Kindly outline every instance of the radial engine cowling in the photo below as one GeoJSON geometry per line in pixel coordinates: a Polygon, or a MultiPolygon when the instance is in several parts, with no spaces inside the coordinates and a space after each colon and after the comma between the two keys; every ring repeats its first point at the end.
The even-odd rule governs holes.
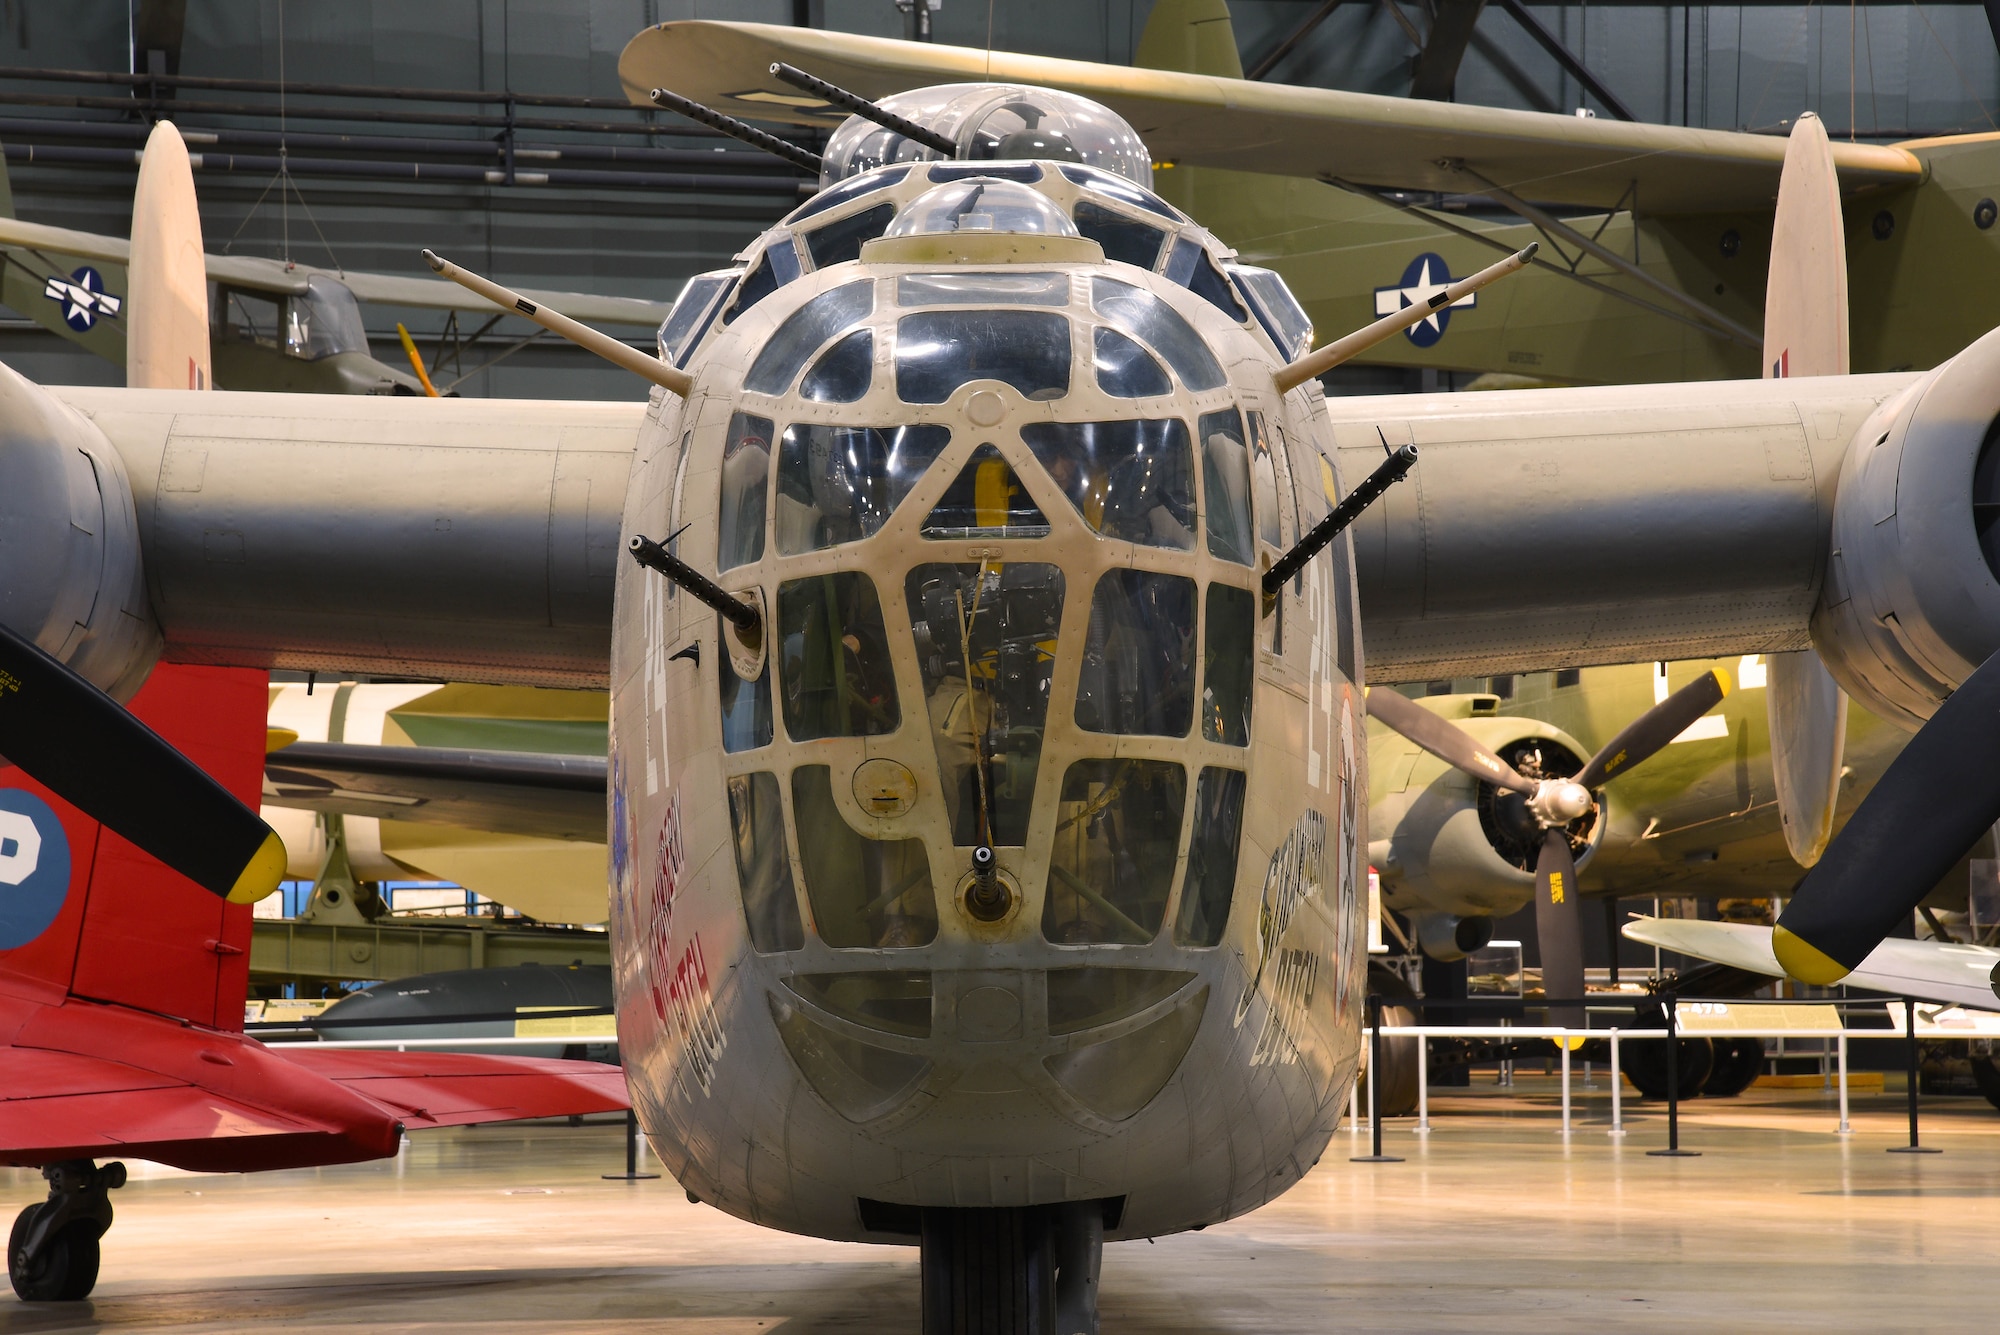
{"type": "Polygon", "coordinates": [[[92,422],[6,367],[0,365],[0,622],[23,634],[122,701],[136,692],[159,654],[160,636],[146,593],[134,496],[121,459],[92,422]]]}
{"type": "Polygon", "coordinates": [[[1863,424],[1844,460],[1834,511],[1830,561],[1811,629],[1815,645],[1841,687],[1873,711],[1913,730],[2000,644],[2000,379],[2000,332],[1989,334],[1909,389],[1887,401],[1863,424]]]}
{"type": "MultiPolygon", "coordinates": [[[[1370,725],[1370,768],[1378,786],[1371,808],[1371,862],[1381,877],[1384,903],[1418,921],[1426,952],[1441,960],[1463,957],[1458,930],[1463,920],[1505,917],[1532,902],[1541,831],[1518,796],[1470,778],[1375,723],[1370,725]]],[[[1496,697],[1473,695],[1426,702],[1530,777],[1562,777],[1579,772],[1590,751],[1574,738],[1541,720],[1490,714],[1500,703],[1496,697]]],[[[1570,825],[1571,845],[1580,869],[1601,844],[1605,825],[1600,811],[1591,811],[1570,825]]]]}

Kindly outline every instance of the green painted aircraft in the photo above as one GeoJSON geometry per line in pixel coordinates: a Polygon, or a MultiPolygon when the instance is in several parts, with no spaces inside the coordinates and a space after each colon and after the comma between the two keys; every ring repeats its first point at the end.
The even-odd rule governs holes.
{"type": "MultiPolygon", "coordinates": [[[[1599,807],[1568,826],[1582,892],[1586,897],[1786,896],[1803,872],[1788,852],[1773,784],[1764,659],[1748,658],[1614,666],[1493,679],[1487,690],[1419,698],[1422,706],[1462,729],[1520,770],[1552,778],[1568,775],[1636,718],[1706,672],[1728,674],[1737,688],[1658,752],[1609,781],[1599,792],[1599,807]]],[[[1371,791],[1370,861],[1379,876],[1383,904],[1410,918],[1427,953],[1456,959],[1491,936],[1491,920],[1517,912],[1532,900],[1541,832],[1512,819],[1504,792],[1450,765],[1373,719],[1369,731],[1371,791]]],[[[1840,826],[1907,742],[1908,734],[1853,704],[1847,715],[1845,761],[1834,822],[1840,826]]]]}

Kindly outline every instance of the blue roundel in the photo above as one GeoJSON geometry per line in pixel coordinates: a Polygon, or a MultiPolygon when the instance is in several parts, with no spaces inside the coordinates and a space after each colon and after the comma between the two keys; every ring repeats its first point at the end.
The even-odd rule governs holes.
{"type": "Polygon", "coordinates": [[[0,951],[26,945],[46,931],[60,913],[68,893],[71,870],[70,852],[62,825],[49,805],[34,795],[20,789],[0,788],[0,951]]]}

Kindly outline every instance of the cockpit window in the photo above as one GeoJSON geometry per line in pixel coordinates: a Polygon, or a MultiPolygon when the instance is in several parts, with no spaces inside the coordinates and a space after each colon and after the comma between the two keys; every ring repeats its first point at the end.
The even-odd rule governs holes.
{"type": "Polygon", "coordinates": [[[1279,274],[1267,269],[1239,265],[1231,267],[1231,275],[1252,298],[1251,305],[1273,334],[1274,341],[1287,356],[1297,358],[1311,350],[1313,325],[1279,274]]]}
{"type": "Polygon", "coordinates": [[[891,201],[859,211],[802,234],[815,269],[825,269],[837,264],[858,259],[863,244],[881,236],[896,216],[896,205],[891,201]]]}
{"type": "Polygon", "coordinates": [[[1059,272],[1033,272],[1019,273],[971,272],[967,273],[913,273],[900,275],[896,281],[896,304],[903,308],[949,305],[1016,305],[1067,306],[1070,294],[1069,276],[1059,272]]]}
{"type": "Polygon", "coordinates": [[[931,564],[916,567],[907,578],[906,591],[944,793],[957,845],[1025,845],[1037,776],[1065,586],[1061,568],[1047,563],[979,564],[931,564]]]}
{"type": "Polygon", "coordinates": [[[692,347],[704,316],[710,311],[718,291],[734,279],[736,274],[730,271],[702,274],[689,279],[659,330],[657,337],[661,355],[677,366],[683,364],[685,355],[692,347]]]}
{"type": "Polygon", "coordinates": [[[898,398],[910,404],[943,404],[958,387],[972,380],[991,379],[1007,384],[1032,401],[1061,399],[1069,390],[1071,355],[1068,321],[1063,315],[1050,312],[987,309],[929,311],[903,317],[897,322],[896,373],[898,398]]]}
{"type": "Polygon", "coordinates": [[[778,646],[781,656],[780,682],[786,731],[793,741],[888,734],[897,730],[900,718],[890,652],[874,584],[864,573],[840,572],[784,582],[778,592],[778,646]]]}
{"type": "Polygon", "coordinates": [[[1187,777],[1182,765],[1165,761],[1092,759],[1072,763],[1063,779],[1042,924],[1044,938],[1056,944],[1144,944],[1157,936],[1174,880],[1187,777]]]}
{"type": "Polygon", "coordinates": [[[1220,943],[1227,921],[1235,878],[1246,776],[1242,771],[1216,767],[1203,768],[1197,784],[1194,821],[1181,899],[1174,930],[1175,943],[1182,946],[1212,947],[1220,943]]]}
{"type": "Polygon", "coordinates": [[[730,777],[727,788],[735,855],[744,909],[753,949],[764,954],[796,950],[805,944],[796,898],[779,785],[776,776],[767,772],[730,777]]]}
{"type": "Polygon", "coordinates": [[[1208,587],[1203,652],[1202,733],[1205,740],[1237,746],[1249,745],[1253,679],[1253,650],[1256,628],[1255,598],[1248,590],[1215,582],[1208,587]]]}
{"type": "Polygon", "coordinates": [[[1192,454],[1186,425],[1179,418],[1075,423],[1024,423],[1021,437],[1090,527],[1104,536],[1149,546],[1193,550],[1195,518],[1192,454]]]}
{"type": "Polygon", "coordinates": [[[721,471],[718,570],[726,570],[761,560],[763,554],[767,487],[770,465],[772,426],[771,420],[739,412],[732,415],[725,440],[721,471]]]}
{"type": "Polygon", "coordinates": [[[1253,538],[1251,526],[1249,473],[1241,414],[1233,408],[1203,415],[1199,420],[1198,433],[1202,443],[1203,480],[1206,497],[1206,527],[1209,554],[1245,565],[1253,563],[1253,538]]]}
{"type": "Polygon", "coordinates": [[[1171,383],[1163,367],[1151,354],[1121,333],[1108,327],[1098,327],[1093,333],[1093,356],[1098,387],[1113,397],[1132,399],[1165,395],[1171,392],[1171,383]]]}
{"type": "Polygon", "coordinates": [[[288,298],[285,352],[305,360],[317,360],[340,353],[368,351],[367,337],[357,301],[350,289],[336,280],[322,275],[308,277],[306,293],[288,298]]]}
{"type": "Polygon", "coordinates": [[[786,223],[797,223],[867,194],[896,185],[902,181],[910,169],[907,164],[885,168],[850,178],[827,188],[799,207],[786,219],[786,223]]]}
{"type": "Polygon", "coordinates": [[[1278,482],[1273,453],[1262,413],[1253,410],[1247,413],[1252,455],[1252,474],[1256,515],[1261,539],[1265,544],[1274,547],[1285,547],[1281,532],[1278,482]]]}
{"type": "Polygon", "coordinates": [[[1248,317],[1239,300],[1205,248],[1190,238],[1184,237],[1177,241],[1164,273],[1167,278],[1187,288],[1208,301],[1233,321],[1240,323],[1248,317]]]}
{"type": "MultiPolygon", "coordinates": [[[[773,741],[773,732],[769,659],[755,681],[745,681],[736,674],[729,653],[719,654],[718,678],[721,706],[722,736],[725,753],[735,753],[765,747],[773,741]]],[[[718,617],[718,641],[721,635],[721,625],[718,617]]]]}
{"type": "Polygon", "coordinates": [[[921,530],[923,538],[937,540],[1044,537],[1051,531],[1048,519],[995,446],[987,442],[977,449],[926,518],[921,530]]]}
{"type": "Polygon", "coordinates": [[[722,316],[722,321],[726,326],[779,287],[796,279],[801,274],[793,237],[781,235],[771,240],[755,265],[744,278],[722,316]]]}
{"type": "Polygon", "coordinates": [[[852,403],[864,397],[872,380],[873,348],[872,331],[864,328],[849,333],[820,356],[801,382],[800,395],[809,402],[852,403]]]}
{"type": "Polygon", "coordinates": [[[1057,169],[1073,184],[1091,189],[1175,221],[1185,221],[1185,216],[1151,192],[1122,177],[1101,169],[1081,164],[1062,164],[1057,169]]]}
{"type": "Polygon", "coordinates": [[[781,324],[759,352],[743,382],[746,390],[773,395],[784,394],[808,358],[830,339],[864,320],[873,309],[873,280],[865,279],[837,287],[811,298],[781,324]]]}
{"type": "Polygon", "coordinates": [[[780,555],[795,555],[863,539],[879,531],[949,441],[950,429],[940,424],[893,427],[854,427],[796,423],[786,427],[782,440],[778,470],[775,524],[780,555]]]}
{"type": "Polygon", "coordinates": [[[1092,304],[1095,311],[1122,332],[1138,339],[1162,354],[1189,390],[1198,392],[1218,388],[1227,382],[1220,364],[1192,326],[1172,308],[1152,294],[1130,284],[1102,276],[1092,278],[1092,304]]]}
{"type": "Polygon", "coordinates": [[[1071,215],[1080,235],[1099,244],[1109,260],[1130,264],[1150,271],[1156,267],[1168,234],[1165,230],[1086,199],[1078,202],[1071,215]]]}
{"type": "Polygon", "coordinates": [[[1076,726],[1093,733],[1185,737],[1193,721],[1194,674],[1195,584],[1190,578],[1124,567],[1101,574],[1094,593],[1075,705],[1076,726]]]}
{"type": "Polygon", "coordinates": [[[868,837],[851,826],[833,797],[831,769],[823,764],[798,767],[792,774],[793,803],[801,857],[815,928],[827,945],[839,948],[906,948],[927,945],[937,934],[937,912],[926,848],[920,839],[879,840],[868,837]]]}

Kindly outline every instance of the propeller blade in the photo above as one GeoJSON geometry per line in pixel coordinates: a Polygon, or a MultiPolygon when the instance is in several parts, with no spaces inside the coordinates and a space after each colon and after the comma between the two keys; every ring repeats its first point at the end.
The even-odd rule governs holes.
{"type": "Polygon", "coordinates": [[[1731,688],[1726,673],[1712,669],[1664,699],[1631,723],[1595,754],[1573,781],[1593,790],[1656,753],[1725,698],[1731,688]]]}
{"type": "MultiPolygon", "coordinates": [[[[1546,831],[1536,866],[1536,921],[1545,997],[1554,998],[1582,998],[1585,985],[1579,901],[1574,862],[1565,828],[1555,827],[1546,831]]],[[[1552,1007],[1548,1016],[1551,1025],[1582,1028],[1586,1018],[1582,1005],[1552,1007]]]]}
{"type": "Polygon", "coordinates": [[[1977,668],[1910,740],[1797,887],[1774,932],[1773,950],[1788,974],[1811,985],[1832,985],[1858,966],[1917,905],[1984,831],[2000,819],[2000,702],[2000,652],[1977,668]]]}
{"type": "Polygon", "coordinates": [[[204,888],[235,903],[253,903],[277,888],[288,861],[283,844],[255,812],[107,695],[65,665],[4,625],[0,625],[0,754],[81,811],[204,888]]]}
{"type": "Polygon", "coordinates": [[[1368,714],[1420,748],[1477,779],[1523,794],[1533,794],[1536,785],[1519,774],[1513,767],[1463,729],[1429,711],[1399,693],[1383,686],[1369,689],[1366,705],[1368,714]]]}

